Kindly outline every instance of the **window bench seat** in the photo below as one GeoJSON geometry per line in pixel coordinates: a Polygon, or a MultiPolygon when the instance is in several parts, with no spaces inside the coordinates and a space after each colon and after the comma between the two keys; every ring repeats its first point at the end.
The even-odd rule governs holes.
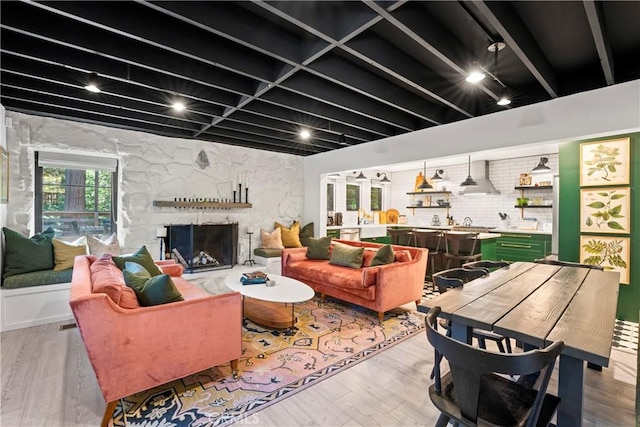
{"type": "Polygon", "coordinates": [[[280,275],[281,273],[281,259],[282,249],[262,248],[256,248],[254,251],[254,255],[256,264],[267,267],[265,269],[265,273],[269,274],[268,273],[280,275]]]}
{"type": "MultiPolygon", "coordinates": [[[[11,288],[4,285],[0,290],[0,331],[6,331],[74,319],[69,305],[69,295],[71,284],[71,269],[53,273],[69,273],[68,282],[44,284],[11,288]]],[[[13,276],[6,279],[5,284],[11,279],[34,274],[46,273],[46,271],[13,276]]]]}

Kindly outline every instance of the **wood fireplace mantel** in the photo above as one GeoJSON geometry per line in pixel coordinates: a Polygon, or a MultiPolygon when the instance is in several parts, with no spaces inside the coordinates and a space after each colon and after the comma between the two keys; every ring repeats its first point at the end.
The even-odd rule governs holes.
{"type": "Polygon", "coordinates": [[[217,202],[199,202],[177,201],[172,201],[154,200],[153,205],[157,207],[169,207],[182,208],[205,209],[225,209],[248,208],[252,208],[252,204],[250,203],[217,202]]]}

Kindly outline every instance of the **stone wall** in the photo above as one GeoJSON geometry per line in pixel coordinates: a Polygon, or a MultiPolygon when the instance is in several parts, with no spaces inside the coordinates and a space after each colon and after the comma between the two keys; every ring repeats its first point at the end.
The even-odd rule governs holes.
{"type": "Polygon", "coordinates": [[[51,118],[8,112],[7,116],[12,118],[12,127],[7,129],[7,143],[10,156],[10,186],[6,225],[10,228],[29,234],[34,231],[34,153],[39,150],[58,151],[117,157],[119,161],[118,212],[118,236],[124,251],[132,251],[145,244],[155,257],[159,257],[159,242],[155,236],[157,227],[170,224],[203,224],[233,222],[239,222],[239,263],[248,257],[247,225],[255,228],[252,244],[253,249],[260,244],[259,229],[272,230],[274,220],[287,224],[296,219],[301,221],[303,206],[303,157],[203,141],[173,138],[51,118]],[[185,198],[231,198],[232,194],[225,194],[240,174],[247,179],[249,190],[249,202],[253,204],[251,209],[200,210],[153,207],[153,200],[173,200],[177,197],[185,198]],[[196,162],[201,151],[205,153],[209,163],[203,170],[196,162]]]}

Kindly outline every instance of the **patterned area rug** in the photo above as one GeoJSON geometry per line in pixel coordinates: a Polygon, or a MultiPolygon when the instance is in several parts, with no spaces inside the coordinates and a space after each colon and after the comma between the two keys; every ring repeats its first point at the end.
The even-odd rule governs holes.
{"type": "Polygon", "coordinates": [[[315,298],[305,303],[296,304],[296,330],[276,330],[264,328],[245,320],[243,335],[243,354],[239,362],[240,376],[234,379],[229,365],[219,366],[150,390],[130,396],[120,402],[114,416],[114,426],[222,426],[234,422],[240,422],[251,414],[357,363],[423,330],[424,318],[421,314],[400,308],[386,313],[384,321],[380,324],[375,313],[364,308],[327,298],[322,304],[315,298]]]}

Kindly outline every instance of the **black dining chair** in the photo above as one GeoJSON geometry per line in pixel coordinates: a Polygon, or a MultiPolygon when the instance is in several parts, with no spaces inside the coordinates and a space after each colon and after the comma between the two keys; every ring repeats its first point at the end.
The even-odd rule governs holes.
{"type": "Polygon", "coordinates": [[[440,312],[440,307],[434,307],[428,313],[426,319],[426,331],[428,340],[435,350],[435,381],[429,388],[429,395],[432,402],[441,414],[435,426],[445,427],[451,419],[457,425],[529,426],[549,426],[561,399],[546,392],[556,359],[564,348],[564,343],[560,340],[543,349],[509,355],[486,351],[455,340],[438,332],[436,328],[436,319],[440,312]],[[527,375],[541,371],[541,379],[538,390],[527,387],[500,375],[527,375]],[[448,360],[449,371],[442,375],[440,367],[442,356],[448,360]]]}
{"type": "Polygon", "coordinates": [[[504,261],[480,260],[480,261],[469,262],[462,265],[462,268],[467,269],[475,269],[480,268],[485,269],[489,272],[497,269],[509,266],[511,262],[504,261]]]}
{"type": "MultiPolygon", "coordinates": [[[[434,283],[442,294],[452,288],[461,287],[466,283],[472,280],[488,275],[489,271],[483,268],[471,269],[456,268],[454,269],[444,270],[433,275],[434,283]]],[[[472,336],[477,340],[480,348],[486,349],[486,340],[495,342],[501,352],[511,353],[512,349],[510,339],[490,331],[477,328],[473,328],[472,336]]],[[[450,336],[450,322],[441,318],[440,325],[447,330],[447,335],[450,336]]]]}
{"type": "Polygon", "coordinates": [[[585,268],[603,271],[604,267],[600,265],[584,264],[579,263],[575,262],[555,260],[542,258],[540,259],[536,259],[534,262],[539,264],[543,264],[561,266],[576,267],[581,268],[585,268]]]}
{"type": "Polygon", "coordinates": [[[444,257],[446,261],[445,269],[448,269],[452,267],[461,267],[464,263],[481,260],[482,252],[477,251],[477,240],[479,233],[445,232],[445,250],[444,257]]]}

